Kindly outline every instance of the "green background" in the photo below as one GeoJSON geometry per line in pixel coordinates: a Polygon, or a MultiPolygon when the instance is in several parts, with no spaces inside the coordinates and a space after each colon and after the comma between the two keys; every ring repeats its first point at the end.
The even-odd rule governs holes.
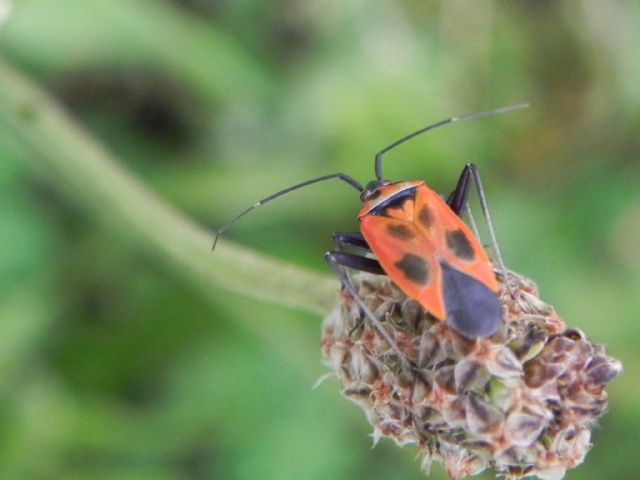
{"type": "MultiPolygon", "coordinates": [[[[406,144],[386,157],[385,173],[392,180],[425,179],[437,192],[449,193],[466,161],[480,167],[507,267],[531,277],[570,325],[579,327],[625,364],[623,375],[610,386],[610,410],[593,433],[594,446],[582,467],[568,473],[567,479],[637,479],[640,438],[640,134],[640,7],[637,2],[477,1],[422,2],[187,0],[0,0],[0,48],[1,61],[14,66],[65,106],[79,122],[133,176],[194,220],[213,229],[260,198],[294,183],[340,170],[366,182],[372,178],[374,153],[408,132],[446,117],[529,101],[529,110],[446,127],[406,144]]],[[[341,397],[334,381],[310,388],[325,371],[320,362],[319,335],[321,317],[189,279],[188,267],[153,246],[119,219],[120,213],[94,195],[91,179],[57,174],[46,159],[74,146],[52,131],[63,145],[48,153],[49,141],[30,131],[27,110],[16,130],[15,115],[2,101],[0,115],[0,477],[14,479],[353,479],[422,478],[413,448],[399,449],[386,440],[371,450],[370,428],[358,408],[341,397]]],[[[326,275],[322,253],[330,248],[330,232],[357,229],[358,195],[343,184],[327,182],[289,195],[243,219],[226,237],[262,253],[326,275]]],[[[204,269],[217,269],[215,254],[200,253],[204,269]]],[[[248,294],[271,279],[263,275],[245,284],[248,294]]],[[[0,98],[13,95],[15,85],[1,82],[0,98]]],[[[152,228],[160,239],[179,232],[164,232],[161,225],[152,228]]],[[[444,478],[441,467],[434,467],[432,478],[444,478]]]]}

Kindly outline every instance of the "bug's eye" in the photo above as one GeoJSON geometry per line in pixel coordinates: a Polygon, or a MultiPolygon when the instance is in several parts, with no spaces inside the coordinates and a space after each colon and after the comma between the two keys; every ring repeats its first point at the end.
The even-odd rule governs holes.
{"type": "Polygon", "coordinates": [[[361,194],[360,197],[363,202],[374,199],[379,196],[381,192],[380,187],[386,183],[382,182],[376,181],[372,181],[367,184],[365,188],[361,194]]]}
{"type": "Polygon", "coordinates": [[[374,199],[378,196],[380,195],[380,191],[378,188],[374,189],[370,189],[366,188],[362,193],[360,197],[363,202],[374,199]]]}

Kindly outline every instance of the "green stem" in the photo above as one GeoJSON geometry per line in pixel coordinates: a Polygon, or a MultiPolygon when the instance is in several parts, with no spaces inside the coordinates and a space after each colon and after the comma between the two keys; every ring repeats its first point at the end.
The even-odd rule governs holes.
{"type": "Polygon", "coordinates": [[[211,252],[213,234],[191,220],[158,197],[135,178],[101,145],[93,138],[49,95],[44,92],[21,73],[0,58],[0,125],[19,137],[33,150],[32,162],[38,172],[48,172],[56,187],[61,186],[74,200],[90,209],[92,214],[105,218],[127,236],[136,239],[143,248],[156,254],[157,258],[192,283],[206,295],[214,297],[216,289],[235,293],[316,314],[325,314],[336,302],[337,282],[326,275],[311,272],[283,262],[271,259],[223,240],[218,243],[215,253],[211,252]]]}

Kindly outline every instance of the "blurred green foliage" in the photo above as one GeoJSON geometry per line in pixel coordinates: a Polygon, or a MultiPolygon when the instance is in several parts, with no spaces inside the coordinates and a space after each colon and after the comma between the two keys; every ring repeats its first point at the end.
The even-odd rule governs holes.
{"type": "MultiPolygon", "coordinates": [[[[1,0],[0,55],[24,71],[56,97],[133,172],[165,198],[206,225],[217,226],[259,198],[298,181],[341,170],[365,181],[373,176],[373,153],[406,133],[449,116],[530,101],[530,110],[445,128],[407,144],[386,157],[386,175],[395,180],[423,178],[436,190],[449,192],[465,162],[474,161],[482,171],[507,266],[536,280],[546,301],[626,364],[623,376],[612,384],[610,410],[594,433],[594,447],[583,466],[567,475],[567,479],[636,479],[640,423],[640,190],[640,93],[637,82],[640,77],[640,7],[637,3],[533,1],[361,2],[169,0],[1,0]]],[[[310,387],[325,371],[319,362],[319,318],[221,293],[206,299],[176,272],[131,239],[131,233],[91,214],[83,198],[61,187],[63,180],[38,167],[38,155],[0,124],[0,470],[2,478],[29,479],[234,479],[421,478],[412,448],[401,450],[385,441],[370,451],[369,428],[358,408],[342,399],[331,380],[314,391],[310,387]]],[[[263,252],[322,272],[331,231],[355,229],[358,198],[345,186],[326,184],[295,193],[250,216],[229,232],[228,237],[263,252]]],[[[444,478],[441,468],[434,468],[433,478],[444,478]]]]}

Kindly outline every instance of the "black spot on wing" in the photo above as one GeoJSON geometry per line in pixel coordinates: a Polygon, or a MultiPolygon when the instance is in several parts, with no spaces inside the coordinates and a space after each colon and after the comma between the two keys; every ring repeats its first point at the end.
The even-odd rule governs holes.
{"type": "Polygon", "coordinates": [[[402,259],[394,264],[397,268],[401,270],[406,278],[414,283],[421,285],[426,285],[429,281],[429,271],[427,262],[420,256],[414,254],[408,253],[404,255],[402,259]]]}
{"type": "Polygon", "coordinates": [[[443,274],[443,286],[446,320],[451,327],[463,336],[470,338],[484,338],[492,335],[499,329],[502,319],[502,308],[498,296],[481,282],[452,267],[445,262],[440,262],[443,274]]]}
{"type": "Polygon", "coordinates": [[[455,255],[461,259],[469,261],[475,259],[475,253],[465,233],[460,229],[456,230],[446,232],[446,242],[447,246],[455,255]]]}
{"type": "Polygon", "coordinates": [[[423,205],[418,215],[418,220],[425,228],[429,229],[433,223],[433,216],[430,209],[425,205],[423,205]]]}
{"type": "Polygon", "coordinates": [[[389,234],[395,238],[403,240],[412,240],[415,236],[414,232],[408,227],[402,224],[389,224],[386,229],[389,234]]]}

